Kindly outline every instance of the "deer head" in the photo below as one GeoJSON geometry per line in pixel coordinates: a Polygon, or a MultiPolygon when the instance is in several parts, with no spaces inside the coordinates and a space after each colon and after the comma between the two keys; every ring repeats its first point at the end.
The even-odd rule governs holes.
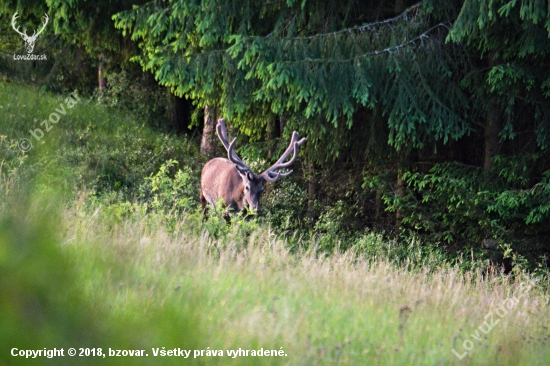
{"type": "Polygon", "coordinates": [[[27,53],[32,53],[38,35],[40,35],[45,28],[47,24],[49,19],[47,14],[44,15],[44,22],[42,27],[37,33],[36,29],[33,34],[29,37],[26,33],[26,28],[23,28],[23,32],[19,31],[19,27],[16,27],[15,22],[18,16],[18,11],[12,16],[12,27],[17,33],[21,35],[21,36],[25,42],[25,45],[27,53]]]}
{"type": "Polygon", "coordinates": [[[260,208],[259,199],[264,188],[263,182],[275,183],[279,178],[288,176],[292,171],[281,173],[281,169],[287,168],[295,162],[299,152],[299,147],[306,142],[305,137],[298,141],[298,132],[294,131],[289,146],[279,159],[272,166],[258,176],[248,167],[236,153],[234,149],[236,138],[229,142],[224,119],[219,119],[217,126],[218,137],[227,151],[228,159],[216,158],[209,161],[203,168],[201,179],[201,202],[205,213],[207,204],[213,205],[218,198],[223,198],[226,204],[234,211],[241,212],[245,207],[253,209],[259,212],[260,208]],[[292,158],[285,162],[292,152],[292,158]]]}

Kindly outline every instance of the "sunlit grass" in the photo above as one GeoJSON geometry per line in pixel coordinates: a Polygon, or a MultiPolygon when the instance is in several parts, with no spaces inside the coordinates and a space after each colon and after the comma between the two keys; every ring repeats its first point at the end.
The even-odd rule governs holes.
{"type": "MultiPolygon", "coordinates": [[[[156,309],[166,309],[183,314],[196,311],[203,336],[198,342],[198,347],[224,350],[244,348],[284,349],[288,357],[263,361],[287,364],[460,364],[545,364],[550,358],[548,343],[548,295],[539,284],[525,292],[519,285],[528,283],[529,277],[513,279],[497,273],[464,273],[453,267],[443,266],[434,270],[404,269],[383,258],[369,259],[352,252],[320,256],[313,250],[291,254],[287,244],[267,229],[261,228],[251,234],[245,243],[240,235],[232,239],[210,239],[206,231],[199,236],[184,228],[192,223],[182,220],[176,235],[169,234],[160,226],[151,226],[146,219],[128,220],[115,225],[107,224],[100,211],[94,216],[79,215],[78,210],[67,212],[67,249],[75,258],[87,294],[93,302],[107,303],[113,312],[144,317],[156,309]],[[501,317],[494,312],[498,304],[521,295],[520,301],[501,317]],[[108,266],[93,268],[96,260],[107,261],[108,266]],[[485,321],[495,325],[493,330],[484,325],[485,321]],[[460,362],[451,349],[464,357],[460,362]],[[191,299],[198,299],[194,306],[189,306],[191,299]],[[476,331],[480,325],[489,332],[476,331]]],[[[208,359],[208,363],[225,364],[229,359],[208,359]]]]}

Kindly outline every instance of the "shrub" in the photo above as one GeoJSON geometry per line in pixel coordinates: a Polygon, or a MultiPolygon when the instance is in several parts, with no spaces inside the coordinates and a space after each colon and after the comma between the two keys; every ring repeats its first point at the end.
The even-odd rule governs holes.
{"type": "Polygon", "coordinates": [[[501,262],[506,256],[504,247],[508,248],[519,256],[525,256],[534,261],[542,251],[550,226],[549,220],[550,208],[547,198],[550,192],[550,171],[543,172],[538,182],[534,182],[527,170],[536,159],[531,156],[520,156],[510,157],[500,156],[495,159],[495,164],[492,170],[484,171],[480,168],[455,163],[437,164],[427,174],[415,173],[406,173],[403,178],[408,184],[407,194],[402,198],[398,198],[391,192],[385,192],[384,197],[390,211],[400,210],[404,213],[402,230],[407,235],[419,235],[433,243],[445,243],[460,251],[464,249],[482,253],[488,258],[501,262]]]}

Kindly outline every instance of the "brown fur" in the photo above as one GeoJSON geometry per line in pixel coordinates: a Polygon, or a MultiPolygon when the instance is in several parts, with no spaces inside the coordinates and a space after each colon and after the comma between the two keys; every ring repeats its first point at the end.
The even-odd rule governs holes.
{"type": "Polygon", "coordinates": [[[262,180],[250,173],[248,176],[238,171],[234,163],[224,158],[215,158],[206,163],[202,171],[201,180],[201,193],[200,198],[204,214],[208,204],[212,205],[221,198],[225,201],[226,206],[230,211],[237,212],[241,212],[245,207],[249,207],[259,210],[259,196],[263,189],[262,180]],[[245,192],[245,186],[249,184],[249,193],[245,192]],[[248,177],[254,178],[251,181],[248,177]]]}

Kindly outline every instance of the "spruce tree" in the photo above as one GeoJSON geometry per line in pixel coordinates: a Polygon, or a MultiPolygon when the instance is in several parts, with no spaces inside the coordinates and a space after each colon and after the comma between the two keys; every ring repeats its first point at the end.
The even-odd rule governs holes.
{"type": "MultiPolygon", "coordinates": [[[[265,121],[275,119],[269,116],[284,116],[291,129],[297,129],[308,136],[307,157],[315,162],[321,163],[335,159],[348,150],[353,139],[350,132],[355,124],[366,125],[373,122],[357,120],[358,111],[377,109],[381,117],[376,122],[387,124],[389,135],[382,138],[397,149],[408,149],[421,147],[439,140],[457,139],[472,130],[466,118],[471,108],[458,82],[468,60],[456,46],[444,43],[450,23],[436,22],[417,3],[398,14],[409,2],[398,1],[388,10],[388,1],[365,2],[345,0],[296,2],[208,1],[197,2],[179,1],[154,2],[115,15],[116,25],[140,43],[143,53],[136,58],[144,68],[153,72],[160,83],[170,86],[176,93],[193,99],[200,106],[213,104],[243,132],[254,138],[262,138],[268,128],[265,121]]],[[[366,147],[360,153],[364,157],[368,151],[366,147]]]]}

